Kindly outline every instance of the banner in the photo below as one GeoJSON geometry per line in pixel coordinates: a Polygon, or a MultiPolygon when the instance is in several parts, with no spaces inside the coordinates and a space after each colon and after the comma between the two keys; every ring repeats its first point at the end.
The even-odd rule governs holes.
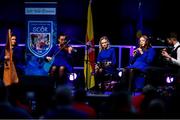
{"type": "Polygon", "coordinates": [[[89,89],[95,86],[95,80],[93,72],[94,72],[95,66],[95,52],[94,47],[95,49],[94,40],[94,36],[93,25],[93,21],[91,7],[91,2],[90,0],[88,8],[87,23],[86,39],[86,45],[87,45],[85,53],[84,69],[85,81],[87,90],[88,89],[89,89]],[[89,46],[91,47],[88,47],[89,46]]]}
{"type": "Polygon", "coordinates": [[[26,59],[27,63],[25,71],[25,75],[33,75],[48,76],[48,72],[44,70],[43,65],[44,67],[45,62],[45,58],[44,57],[48,54],[52,47],[52,46],[56,44],[57,38],[57,31],[56,14],[56,10],[57,2],[25,2],[25,13],[27,26],[27,30],[26,49],[26,59]]]}

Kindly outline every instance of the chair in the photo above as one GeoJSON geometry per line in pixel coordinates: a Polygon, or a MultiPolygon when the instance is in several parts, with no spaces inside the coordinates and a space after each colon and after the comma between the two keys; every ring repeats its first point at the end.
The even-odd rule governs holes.
{"type": "Polygon", "coordinates": [[[117,77],[117,73],[115,72],[111,74],[105,74],[106,80],[104,82],[105,90],[108,91],[112,91],[115,85],[118,83],[117,79],[116,75],[117,77]]]}

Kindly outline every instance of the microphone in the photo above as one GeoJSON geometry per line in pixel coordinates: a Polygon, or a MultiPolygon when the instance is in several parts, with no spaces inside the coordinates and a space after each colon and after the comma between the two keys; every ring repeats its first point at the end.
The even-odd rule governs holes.
{"type": "Polygon", "coordinates": [[[133,51],[133,56],[135,56],[138,52],[138,48],[133,51]]]}
{"type": "Polygon", "coordinates": [[[92,44],[89,40],[86,44],[87,48],[91,48],[92,46],[92,44]]]}

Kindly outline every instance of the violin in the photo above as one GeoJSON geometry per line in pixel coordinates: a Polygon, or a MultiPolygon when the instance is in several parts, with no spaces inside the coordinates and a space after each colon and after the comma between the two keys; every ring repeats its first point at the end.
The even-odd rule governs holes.
{"type": "Polygon", "coordinates": [[[61,50],[69,51],[68,50],[69,45],[61,44],[59,46],[61,50]]]}
{"type": "Polygon", "coordinates": [[[59,44],[60,49],[63,50],[67,50],[68,49],[70,40],[68,41],[64,40],[66,41],[61,41],[59,44]]]}
{"type": "Polygon", "coordinates": [[[73,47],[69,45],[70,39],[69,41],[62,43],[64,44],[59,44],[61,50],[67,51],[70,55],[73,51],[76,52],[77,52],[77,50],[73,48],[73,47]]]}

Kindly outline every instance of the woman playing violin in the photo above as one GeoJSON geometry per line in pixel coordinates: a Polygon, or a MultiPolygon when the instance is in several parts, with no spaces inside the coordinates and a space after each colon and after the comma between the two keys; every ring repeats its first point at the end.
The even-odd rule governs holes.
{"type": "Polygon", "coordinates": [[[50,61],[53,59],[54,59],[53,63],[50,69],[49,74],[51,77],[55,78],[56,83],[59,84],[63,84],[67,82],[67,73],[71,73],[73,69],[72,68],[71,64],[69,63],[71,63],[72,53],[73,49],[72,47],[68,45],[67,36],[63,34],[61,34],[60,36],[59,34],[58,40],[58,44],[54,46],[53,47],[49,53],[46,57],[47,60],[50,61]],[[54,58],[51,57],[53,56],[54,58]]]}

